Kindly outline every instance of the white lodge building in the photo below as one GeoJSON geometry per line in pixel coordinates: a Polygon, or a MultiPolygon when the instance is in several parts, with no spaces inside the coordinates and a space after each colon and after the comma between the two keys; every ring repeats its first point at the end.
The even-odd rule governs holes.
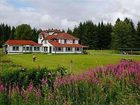
{"type": "Polygon", "coordinates": [[[42,31],[38,36],[38,43],[34,42],[30,40],[9,40],[3,45],[4,49],[4,53],[5,52],[9,54],[10,53],[25,53],[34,52],[51,53],[82,53],[83,49],[84,48],[88,46],[85,46],[79,44],[79,39],[69,34],[60,32],[59,30],[45,30],[47,31],[42,31]]]}

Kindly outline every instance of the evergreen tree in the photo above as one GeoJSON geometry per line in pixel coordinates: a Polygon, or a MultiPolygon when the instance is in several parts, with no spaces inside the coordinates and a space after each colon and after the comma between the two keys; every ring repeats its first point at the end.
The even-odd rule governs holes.
{"type": "Polygon", "coordinates": [[[89,46],[89,49],[93,49],[94,48],[95,50],[96,46],[96,29],[97,29],[96,25],[94,25],[92,21],[87,21],[83,23],[80,22],[79,26],[74,28],[73,32],[73,36],[74,35],[80,39],[80,42],[81,44],[89,46]]]}
{"type": "Polygon", "coordinates": [[[10,38],[11,28],[9,25],[2,23],[4,24],[0,24],[0,46],[1,48],[4,43],[6,41],[10,38]]]}
{"type": "Polygon", "coordinates": [[[36,42],[38,41],[38,36],[39,34],[42,30],[41,29],[37,30],[38,29],[34,28],[32,30],[32,35],[33,39],[32,40],[36,42]]]}
{"type": "Polygon", "coordinates": [[[124,21],[125,22],[131,26],[130,29],[131,33],[130,31],[131,37],[132,38],[130,44],[131,42],[131,47],[134,48],[135,46],[136,34],[136,30],[134,26],[134,24],[132,20],[128,18],[125,18],[124,21]]]}
{"type": "Polygon", "coordinates": [[[96,35],[97,31],[96,33],[97,28],[96,25],[94,25],[92,21],[86,21],[84,24],[84,36],[83,34],[84,42],[83,40],[84,45],[90,46],[89,47],[89,49],[96,49],[96,38],[97,40],[96,35]]]}
{"type": "Polygon", "coordinates": [[[80,25],[79,26],[74,28],[73,34],[79,38],[80,38],[81,44],[89,46],[89,49],[108,49],[110,46],[111,38],[112,26],[110,24],[104,25],[103,22],[98,24],[98,26],[96,25],[91,21],[87,21],[83,23],[78,24],[80,25]]]}
{"type": "Polygon", "coordinates": [[[13,26],[11,31],[10,38],[11,39],[15,39],[15,30],[16,30],[14,26],[13,26]]]}
{"type": "Polygon", "coordinates": [[[65,32],[64,28],[61,32],[65,33],[65,32]]]}
{"type": "Polygon", "coordinates": [[[132,38],[131,25],[129,24],[125,21],[119,21],[121,22],[116,22],[116,23],[113,29],[112,38],[112,47],[113,49],[126,48],[132,48],[132,38]]]}
{"type": "Polygon", "coordinates": [[[67,33],[70,34],[72,34],[72,29],[71,31],[68,27],[67,33]]]}
{"type": "Polygon", "coordinates": [[[77,37],[78,37],[78,27],[75,27],[73,31],[73,35],[77,37]]]}
{"type": "Polygon", "coordinates": [[[119,17],[118,19],[117,17],[116,24],[121,21],[119,17]]]}
{"type": "Polygon", "coordinates": [[[135,47],[136,48],[140,48],[140,22],[138,22],[137,27],[136,34],[135,47]]]}
{"type": "Polygon", "coordinates": [[[105,24],[102,22],[98,24],[98,28],[97,31],[98,29],[97,34],[97,39],[98,37],[97,44],[97,48],[100,49],[109,49],[110,48],[111,40],[111,36],[112,28],[111,24],[107,23],[108,24],[105,24]]]}

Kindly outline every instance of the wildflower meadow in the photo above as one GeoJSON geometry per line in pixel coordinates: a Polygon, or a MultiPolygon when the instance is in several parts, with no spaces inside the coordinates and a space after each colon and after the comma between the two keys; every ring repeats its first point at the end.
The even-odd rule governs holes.
{"type": "Polygon", "coordinates": [[[58,72],[50,72],[49,70],[47,73],[45,69],[41,71],[30,71],[30,73],[26,72],[18,72],[16,76],[16,79],[12,81],[11,82],[9,77],[9,82],[5,82],[3,81],[7,78],[5,76],[1,76],[0,87],[0,105],[140,105],[140,62],[128,60],[122,60],[117,64],[110,64],[103,67],[99,67],[88,70],[87,71],[80,74],[66,74],[65,69],[61,67],[58,70],[58,72]],[[32,78],[30,78],[31,73],[32,74],[32,78]]]}

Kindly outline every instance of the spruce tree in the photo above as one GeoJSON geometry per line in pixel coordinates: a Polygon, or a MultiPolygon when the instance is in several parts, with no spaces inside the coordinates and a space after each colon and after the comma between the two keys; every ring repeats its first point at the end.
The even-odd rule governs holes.
{"type": "Polygon", "coordinates": [[[140,48],[140,22],[138,22],[136,31],[136,35],[135,46],[136,48],[140,48]]]}

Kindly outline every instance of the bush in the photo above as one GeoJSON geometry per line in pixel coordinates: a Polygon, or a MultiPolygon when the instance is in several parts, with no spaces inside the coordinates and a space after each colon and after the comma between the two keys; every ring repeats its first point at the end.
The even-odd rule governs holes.
{"type": "Polygon", "coordinates": [[[88,54],[90,53],[85,50],[83,50],[82,53],[84,54],[88,54]]]}

